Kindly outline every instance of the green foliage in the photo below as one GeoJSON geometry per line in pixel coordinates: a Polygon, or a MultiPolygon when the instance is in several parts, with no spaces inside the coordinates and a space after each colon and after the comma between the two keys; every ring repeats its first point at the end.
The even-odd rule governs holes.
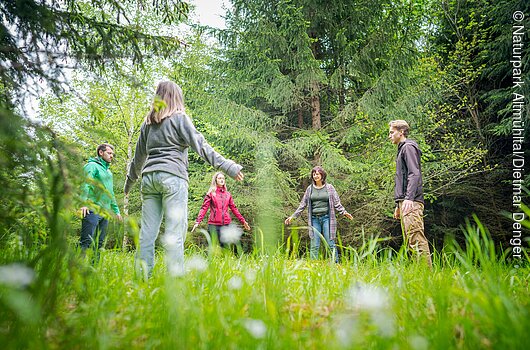
{"type": "MultiPolygon", "coordinates": [[[[354,219],[354,227],[364,226],[372,235],[390,227],[386,221],[391,203],[394,149],[385,140],[390,119],[406,119],[413,126],[412,138],[418,141],[422,150],[426,198],[433,201],[445,194],[449,187],[472,175],[490,171],[492,167],[481,163],[487,153],[482,142],[477,142],[473,127],[459,113],[463,107],[455,106],[450,101],[460,93],[454,89],[462,84],[454,80],[452,70],[442,66],[435,52],[431,53],[427,28],[434,16],[427,15],[434,4],[428,2],[400,4],[383,1],[357,3],[349,8],[335,3],[322,11],[314,1],[236,1],[227,16],[228,30],[216,33],[220,39],[222,59],[215,67],[229,78],[223,90],[237,102],[262,111],[271,121],[282,115],[282,122],[272,127],[278,139],[276,157],[284,179],[290,182],[306,178],[309,169],[316,164],[324,166],[348,210],[363,212],[354,219]],[[303,130],[308,115],[312,115],[312,131],[303,130]],[[322,126],[315,124],[315,112],[321,116],[322,126]],[[312,101],[319,99],[318,108],[312,101]]],[[[290,199],[297,196],[292,190],[283,194],[283,203],[289,203],[288,213],[297,202],[290,199]]],[[[465,69],[468,82],[481,73],[467,65],[465,69]]],[[[353,243],[352,237],[359,236],[360,232],[349,232],[344,236],[346,245],[353,243]]],[[[466,65],[463,58],[456,63],[466,65]]],[[[477,39],[472,46],[482,42],[477,39]]],[[[297,190],[303,190],[303,183],[297,190]]]]}
{"type": "MultiPolygon", "coordinates": [[[[140,197],[138,191],[132,192],[125,206],[122,190],[128,165],[132,159],[141,124],[147,112],[153,92],[148,90],[147,81],[152,84],[152,76],[157,73],[146,69],[142,72],[130,71],[129,76],[136,72],[136,82],[118,75],[109,73],[104,77],[95,76],[87,72],[78,72],[72,86],[75,92],[63,95],[60,99],[50,95],[40,100],[40,105],[44,122],[57,132],[72,148],[78,151],[85,160],[96,155],[96,147],[100,144],[106,142],[115,146],[115,156],[111,169],[114,175],[115,191],[121,211],[129,213],[133,218],[137,216],[141,206],[140,197]]],[[[115,226],[112,221],[109,227],[108,242],[113,246],[120,246],[124,232],[120,225],[115,226]]],[[[79,174],[84,164],[82,160],[76,159],[77,174],[79,174]]],[[[74,237],[78,237],[78,229],[70,233],[74,237]]],[[[75,198],[78,199],[79,191],[75,191],[75,198]]],[[[83,205],[77,201],[78,206],[83,205]]]]}
{"type": "Polygon", "coordinates": [[[150,13],[157,12],[158,18],[168,25],[178,23],[187,17],[188,4],[179,0],[158,0],[153,2],[144,0],[112,1],[91,0],[83,1],[72,0],[64,1],[53,0],[48,2],[29,0],[10,0],[1,2],[0,9],[2,20],[0,27],[0,61],[5,62],[0,69],[0,81],[17,93],[24,91],[24,83],[27,78],[42,79],[57,92],[61,91],[64,80],[64,59],[71,58],[74,62],[81,61],[95,68],[114,64],[116,58],[130,59],[135,63],[142,63],[146,52],[167,56],[180,46],[180,41],[172,35],[154,34],[147,31],[135,21],[135,15],[142,16],[148,7],[150,13]]]}
{"type": "MultiPolygon", "coordinates": [[[[188,45],[179,55],[166,60],[154,57],[146,61],[142,70],[122,68],[122,73],[134,78],[134,84],[108,73],[104,77],[78,76],[77,95],[63,96],[63,102],[45,103],[44,113],[54,119],[54,128],[64,128],[72,142],[88,147],[83,153],[90,155],[92,146],[103,140],[118,145],[118,157],[113,167],[120,200],[120,188],[137,134],[138,127],[150,101],[153,83],[159,75],[178,81],[185,91],[187,111],[198,128],[219,152],[243,165],[246,178],[244,183],[228,183],[242,213],[253,223],[261,222],[260,213],[271,213],[275,233],[279,231],[282,218],[294,209],[306,184],[308,171],[317,163],[329,171],[329,180],[338,190],[344,206],[355,215],[353,224],[339,222],[344,246],[357,245],[364,229],[368,235],[388,236],[397,224],[388,220],[391,215],[395,149],[386,140],[388,120],[403,118],[410,122],[413,129],[411,137],[419,142],[422,152],[425,195],[428,201],[451,209],[456,214],[449,222],[428,222],[439,217],[427,214],[427,223],[437,241],[441,242],[444,234],[438,227],[454,232],[472,210],[457,200],[478,193],[472,183],[473,176],[492,173],[498,166],[486,162],[488,141],[482,138],[469,114],[477,107],[473,96],[463,93],[462,86],[473,83],[487,69],[483,63],[475,66],[474,48],[483,45],[487,31],[474,13],[466,26],[463,21],[461,33],[472,33],[470,40],[463,34],[457,43],[440,51],[429,35],[443,33],[425,25],[441,19],[442,13],[426,11],[438,5],[429,2],[412,4],[360,3],[348,10],[338,5],[326,11],[311,11],[319,5],[309,2],[234,2],[233,11],[228,14],[228,30],[216,33],[221,40],[220,44],[213,42],[201,31],[190,31],[185,39],[188,45]],[[323,125],[318,131],[293,128],[295,115],[306,120],[310,111],[308,98],[313,96],[310,81],[318,81],[323,125]],[[268,204],[257,203],[267,192],[268,204]],[[379,11],[383,11],[386,21],[380,21],[379,11]],[[362,22],[350,20],[363,15],[362,22]],[[399,27],[395,23],[407,23],[406,27],[399,27]],[[66,123],[62,115],[68,115],[70,120],[66,123]],[[451,59],[445,65],[444,55],[451,59]]],[[[190,152],[190,221],[196,216],[214,170],[190,152]]],[[[140,200],[136,189],[130,199],[131,217],[139,218],[140,200]]],[[[151,31],[164,28],[152,21],[153,16],[135,17],[151,31]]]]}
{"type": "MultiPolygon", "coordinates": [[[[503,241],[504,232],[509,231],[509,223],[501,217],[499,208],[509,207],[510,189],[505,182],[510,176],[512,149],[511,145],[512,119],[512,93],[517,91],[528,96],[528,86],[514,90],[512,86],[512,65],[508,63],[512,54],[513,30],[514,23],[512,16],[515,10],[526,12],[530,9],[527,1],[503,1],[494,3],[480,0],[468,1],[453,0],[434,5],[432,20],[436,28],[431,34],[430,42],[443,71],[446,90],[440,110],[444,122],[433,136],[447,147],[436,147],[442,149],[450,167],[446,169],[452,174],[444,186],[438,187],[435,196],[440,208],[447,208],[447,212],[458,212],[460,220],[474,212],[482,218],[496,240],[503,241]],[[478,145],[478,154],[458,151],[465,145],[478,145]],[[451,171],[452,164],[459,166],[465,163],[461,176],[451,171]],[[478,155],[482,159],[481,163],[471,164],[467,160],[475,161],[478,155]],[[462,135],[466,136],[459,143],[452,135],[462,135]]],[[[530,52],[529,47],[523,47],[521,55],[526,66],[530,52]]],[[[524,139],[528,138],[529,126],[525,125],[524,139]]],[[[451,221],[458,219],[452,216],[451,221]]]]}
{"type": "Polygon", "coordinates": [[[0,238],[1,255],[0,262],[2,269],[0,286],[1,328],[11,330],[21,338],[2,339],[2,343],[7,345],[16,344],[22,347],[42,347],[44,343],[43,339],[35,338],[43,319],[56,315],[59,292],[68,282],[67,267],[69,263],[66,232],[70,231],[70,224],[73,220],[72,199],[72,187],[75,182],[71,180],[70,158],[76,158],[51,130],[21,119],[8,110],[2,110],[3,122],[0,127],[0,134],[3,141],[0,150],[2,166],[0,181],[3,191],[0,238]]]}
{"type": "Polygon", "coordinates": [[[476,215],[473,215],[474,225],[468,220],[466,220],[466,226],[461,228],[464,233],[466,248],[461,248],[455,240],[451,240],[451,245],[455,251],[455,257],[465,266],[472,268],[476,265],[485,270],[489,270],[496,267],[500,263],[504,263],[506,259],[505,255],[499,253],[496,244],[492,239],[488,229],[484,227],[476,215]]]}
{"type": "MultiPolygon", "coordinates": [[[[456,259],[449,250],[435,258],[434,271],[415,263],[394,258],[387,254],[376,254],[381,248],[376,239],[367,241],[365,247],[358,251],[359,260],[353,256],[337,264],[326,261],[309,261],[289,258],[279,249],[268,258],[259,254],[235,257],[229,252],[204,257],[204,253],[190,247],[186,259],[186,275],[179,278],[165,276],[163,264],[157,264],[152,278],[147,283],[134,278],[133,254],[108,251],[103,253],[101,264],[92,269],[79,260],[73,260],[70,266],[71,284],[60,286],[61,301],[54,316],[42,314],[40,327],[32,326],[39,307],[31,302],[23,308],[18,306],[27,297],[26,290],[1,285],[0,301],[9,307],[0,312],[0,319],[4,327],[20,321],[25,328],[9,327],[9,334],[1,333],[0,339],[8,348],[77,347],[86,348],[113,347],[146,348],[157,347],[184,348],[195,347],[206,348],[294,348],[301,347],[318,348],[329,346],[337,349],[362,348],[431,348],[436,349],[459,348],[525,348],[524,337],[528,324],[528,289],[525,283],[529,265],[514,269],[496,257],[483,254],[478,267],[474,257],[465,254],[456,259]],[[8,318],[7,310],[17,310],[20,320],[8,318]],[[34,330],[33,336],[26,336],[25,329],[34,330]],[[491,268],[482,268],[486,262],[491,268]]],[[[470,242],[469,248],[479,254],[481,248],[470,242]]]]}
{"type": "MultiPolygon", "coordinates": [[[[142,1],[110,2],[92,1],[59,2],[9,1],[2,3],[0,86],[0,187],[4,190],[0,208],[0,269],[0,321],[0,343],[10,348],[150,348],[220,348],[277,348],[523,348],[528,321],[528,252],[514,267],[496,240],[507,231],[498,223],[490,232],[485,228],[503,205],[502,162],[512,150],[495,148],[509,132],[508,72],[504,54],[510,47],[511,11],[528,9],[524,1],[503,2],[473,1],[417,2],[359,1],[352,7],[333,1],[323,10],[318,0],[234,1],[228,16],[228,30],[215,33],[221,42],[214,43],[199,30],[184,34],[186,46],[173,54],[180,43],[171,24],[182,20],[188,5],[179,1],[142,1]],[[140,125],[151,102],[154,82],[162,77],[176,80],[184,89],[188,114],[216,151],[244,165],[245,183],[227,183],[239,208],[253,226],[253,254],[236,257],[213,250],[207,260],[196,236],[187,243],[187,275],[176,280],[164,275],[164,264],[158,264],[148,284],[134,278],[133,253],[105,251],[101,265],[89,266],[72,253],[78,234],[74,217],[82,158],[93,155],[95,146],[104,140],[118,146],[114,171],[118,198],[140,125]],[[426,213],[428,238],[455,234],[434,256],[434,272],[411,262],[405,247],[395,251],[390,233],[398,224],[391,217],[395,149],[386,141],[389,119],[407,119],[421,148],[426,197],[434,209],[426,213]],[[342,265],[302,260],[308,239],[299,227],[286,231],[281,221],[297,205],[312,166],[323,165],[355,222],[339,221],[338,244],[342,265]],[[23,120],[14,114],[17,91],[27,77],[42,77],[59,89],[62,55],[85,65],[72,76],[71,92],[40,100],[46,127],[23,120]],[[486,224],[463,220],[476,209],[486,212],[486,224]],[[28,278],[5,282],[10,270],[28,278]],[[111,65],[113,72],[91,69],[111,65]],[[40,48],[50,60],[38,60],[40,48]],[[319,127],[315,127],[314,112],[319,112],[319,127]]],[[[191,152],[189,219],[194,220],[214,170],[191,152]]],[[[137,189],[130,193],[128,231],[136,233],[141,203],[137,189]]],[[[110,237],[120,241],[123,226],[114,224],[110,237]]]]}
{"type": "MultiPolygon", "coordinates": [[[[0,237],[2,277],[0,295],[0,328],[10,330],[2,333],[1,343],[8,348],[45,348],[48,342],[42,335],[44,321],[58,318],[60,309],[57,303],[77,276],[77,266],[68,253],[68,233],[72,232],[73,214],[77,206],[74,195],[79,187],[80,158],[68,145],[79,140],[58,117],[69,116],[69,110],[58,104],[51,106],[57,113],[55,122],[63,128],[61,135],[41,124],[27,120],[19,115],[24,110],[22,98],[41,90],[36,82],[49,85],[56,94],[64,89],[64,65],[83,61],[87,66],[103,68],[110,58],[123,57],[140,64],[144,53],[148,51],[160,54],[171,52],[181,43],[175,38],[149,34],[129,24],[122,25],[121,21],[127,21],[125,7],[131,3],[94,1],[78,2],[17,0],[0,3],[1,22],[0,27],[0,141],[0,181],[4,198],[0,206],[0,237]]],[[[171,11],[164,19],[169,24],[187,13],[187,4],[163,0],[152,4],[161,13],[171,11]]],[[[102,119],[101,104],[87,106],[85,125],[75,125],[81,128],[102,119]]]]}

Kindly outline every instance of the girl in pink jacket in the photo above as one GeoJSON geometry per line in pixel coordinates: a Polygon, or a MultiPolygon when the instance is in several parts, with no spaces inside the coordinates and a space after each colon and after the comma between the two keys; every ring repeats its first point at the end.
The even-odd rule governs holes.
{"type": "Polygon", "coordinates": [[[234,243],[227,237],[222,237],[225,230],[231,222],[231,217],[228,211],[229,208],[241,223],[245,230],[250,230],[250,227],[235,205],[231,194],[227,191],[224,174],[220,172],[216,172],[213,177],[211,185],[206,195],[202,206],[191,232],[195,230],[202,221],[208,210],[210,210],[210,214],[208,220],[208,230],[212,236],[216,235],[218,237],[221,247],[223,247],[228,243],[234,243]]]}

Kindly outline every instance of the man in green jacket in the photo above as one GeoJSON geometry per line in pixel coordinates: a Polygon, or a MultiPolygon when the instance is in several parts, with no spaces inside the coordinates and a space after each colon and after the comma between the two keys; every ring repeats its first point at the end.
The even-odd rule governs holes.
{"type": "MultiPolygon", "coordinates": [[[[86,180],[82,188],[82,193],[81,198],[86,204],[80,209],[83,217],[82,222],[80,245],[84,255],[86,249],[93,245],[96,250],[103,245],[107,228],[110,209],[115,214],[120,221],[122,220],[113,189],[113,175],[109,168],[114,156],[114,146],[105,143],[97,147],[97,158],[90,158],[84,168],[86,180]]],[[[99,255],[96,253],[96,261],[99,255]]]]}

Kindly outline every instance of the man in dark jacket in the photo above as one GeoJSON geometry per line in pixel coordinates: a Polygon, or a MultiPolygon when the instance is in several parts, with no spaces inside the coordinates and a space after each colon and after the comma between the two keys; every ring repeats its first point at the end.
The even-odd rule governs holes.
{"type": "Polygon", "coordinates": [[[421,152],[418,145],[415,141],[407,139],[410,127],[407,122],[403,120],[394,120],[389,123],[389,138],[398,148],[398,153],[396,159],[396,169],[394,195],[396,206],[394,214],[394,219],[401,219],[402,228],[404,232],[409,248],[424,258],[428,265],[432,267],[429,245],[424,233],[423,211],[424,207],[424,201],[420,160],[421,152]]]}
{"type": "MultiPolygon", "coordinates": [[[[113,175],[109,168],[114,156],[114,147],[109,144],[102,144],[97,147],[97,157],[89,159],[87,163],[83,168],[86,180],[82,188],[81,199],[85,202],[85,206],[81,207],[81,212],[83,217],[82,222],[80,245],[84,255],[87,248],[94,244],[96,250],[102,246],[105,238],[108,222],[109,212],[111,211],[121,220],[120,212],[114,195],[113,186],[113,175]]],[[[99,259],[99,255],[96,251],[95,260],[99,259]]]]}

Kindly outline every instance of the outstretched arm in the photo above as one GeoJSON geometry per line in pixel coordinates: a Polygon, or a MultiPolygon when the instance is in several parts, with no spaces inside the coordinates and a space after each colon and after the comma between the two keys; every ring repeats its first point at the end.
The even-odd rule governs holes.
{"type": "Polygon", "coordinates": [[[189,116],[183,114],[179,116],[180,130],[180,135],[188,145],[205,160],[216,169],[221,169],[231,177],[239,181],[243,180],[244,175],[241,172],[242,166],[231,160],[225,158],[213,149],[207,142],[204,137],[195,127],[189,116]]]}
{"type": "Polygon", "coordinates": [[[230,194],[229,200],[229,204],[228,205],[230,209],[241,223],[244,226],[245,230],[250,230],[250,226],[249,225],[245,219],[241,214],[235,204],[233,200],[233,198],[230,194]]]}
{"type": "Polygon", "coordinates": [[[310,192],[311,184],[306,190],[302,199],[298,207],[293,214],[284,221],[285,225],[290,225],[292,219],[296,218],[301,215],[302,211],[306,208],[309,202],[310,196],[310,192]]]}
{"type": "Polygon", "coordinates": [[[329,183],[330,193],[330,197],[332,201],[332,205],[334,206],[335,210],[349,219],[349,220],[353,220],[353,217],[350,213],[349,214],[341,203],[340,198],[337,192],[334,187],[330,184],[329,183]]]}
{"type": "Polygon", "coordinates": [[[194,225],[191,231],[192,233],[199,226],[210,207],[211,201],[211,194],[207,194],[204,199],[203,203],[200,210],[194,225]]]}
{"type": "Polygon", "coordinates": [[[140,176],[143,167],[147,158],[147,150],[146,146],[147,142],[147,132],[148,134],[147,126],[144,121],[141,127],[140,135],[136,145],[135,153],[132,161],[129,166],[125,184],[124,185],[124,191],[125,195],[127,195],[135,182],[140,176]]]}

